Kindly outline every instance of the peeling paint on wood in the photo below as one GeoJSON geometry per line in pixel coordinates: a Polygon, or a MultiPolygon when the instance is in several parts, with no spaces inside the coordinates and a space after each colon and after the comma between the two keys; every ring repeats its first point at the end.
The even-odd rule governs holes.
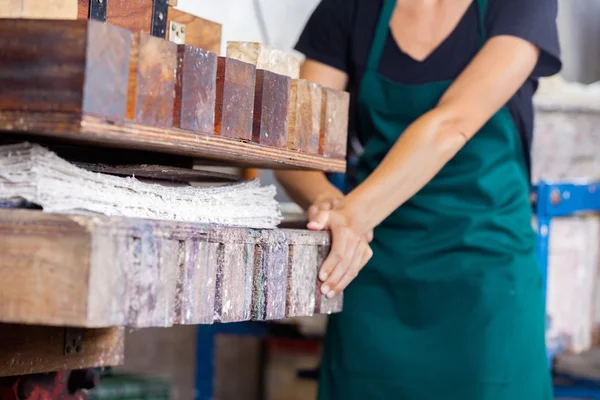
{"type": "Polygon", "coordinates": [[[133,219],[51,214],[28,210],[0,210],[0,263],[0,322],[25,323],[87,327],[127,326],[132,327],[164,327],[176,324],[187,324],[242,321],[252,319],[277,319],[287,316],[312,315],[316,307],[322,312],[335,312],[339,307],[316,301],[317,272],[324,254],[319,255],[319,247],[329,247],[329,233],[294,230],[259,230],[198,224],[133,219]],[[24,282],[44,294],[40,301],[33,301],[23,286],[24,282]],[[20,260],[18,271],[11,267],[16,259],[20,260]]]}

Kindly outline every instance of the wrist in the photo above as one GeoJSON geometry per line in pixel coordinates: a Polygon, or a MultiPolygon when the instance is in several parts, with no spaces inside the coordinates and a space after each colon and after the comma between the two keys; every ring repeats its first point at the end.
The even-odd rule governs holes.
{"type": "Polygon", "coordinates": [[[366,233],[372,229],[368,221],[367,207],[362,203],[347,195],[342,201],[339,209],[344,215],[350,228],[361,235],[366,233]]]}

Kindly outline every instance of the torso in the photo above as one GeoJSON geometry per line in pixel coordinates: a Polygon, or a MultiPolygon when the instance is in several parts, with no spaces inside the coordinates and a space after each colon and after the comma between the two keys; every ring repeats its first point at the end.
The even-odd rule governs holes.
{"type": "MultiPolygon", "coordinates": [[[[382,75],[398,83],[413,85],[456,79],[477,53],[479,46],[479,23],[476,4],[471,0],[455,0],[460,3],[460,7],[454,7],[454,2],[439,2],[445,8],[425,19],[415,19],[415,10],[410,11],[399,1],[393,19],[390,24],[391,32],[388,36],[379,70],[382,75]],[[452,6],[452,16],[445,17],[440,15],[452,6]],[[434,32],[424,34],[434,25],[440,25],[434,32]]],[[[351,108],[350,135],[356,137],[364,144],[367,138],[365,132],[360,132],[356,107],[358,92],[365,70],[368,56],[383,0],[356,0],[353,15],[353,30],[350,53],[350,66],[348,91],[352,93],[351,108]]],[[[533,113],[532,98],[537,86],[537,80],[532,78],[525,83],[506,105],[519,131],[524,153],[528,163],[533,131],[533,113]]],[[[503,0],[490,0],[490,8],[495,2],[503,0]]]]}

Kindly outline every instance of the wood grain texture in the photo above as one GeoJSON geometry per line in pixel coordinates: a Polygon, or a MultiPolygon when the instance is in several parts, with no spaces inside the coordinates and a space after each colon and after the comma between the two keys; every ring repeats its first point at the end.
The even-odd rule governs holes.
{"type": "Polygon", "coordinates": [[[257,69],[261,69],[289,77],[293,79],[298,79],[300,68],[300,62],[298,58],[293,55],[263,44],[255,42],[230,42],[227,43],[227,57],[232,58],[255,65],[257,69]]]}
{"type": "MultiPolygon", "coordinates": [[[[135,32],[140,31],[149,34],[150,32],[152,16],[152,0],[102,0],[107,2],[106,17],[106,22],[135,32]]],[[[99,1],[97,0],[77,0],[78,5],[77,18],[82,19],[88,19],[89,13],[90,1],[99,1]]]]}
{"type": "Polygon", "coordinates": [[[290,83],[290,78],[286,76],[277,74],[269,71],[258,69],[256,75],[252,140],[263,145],[279,148],[286,148],[288,140],[288,118],[290,83]]]}
{"type": "Polygon", "coordinates": [[[76,222],[53,216],[46,216],[44,225],[37,225],[35,215],[25,213],[19,221],[11,217],[0,221],[0,298],[0,308],[1,322],[8,323],[63,325],[85,325],[86,317],[88,284],[87,275],[89,268],[90,234],[76,222]],[[64,249],[57,253],[58,248],[64,249]]]}
{"type": "Polygon", "coordinates": [[[216,79],[217,67],[217,55],[209,51],[186,45],[178,45],[177,71],[173,123],[174,127],[197,132],[212,132],[215,120],[216,79]]]}
{"type": "Polygon", "coordinates": [[[318,154],[319,150],[320,132],[320,122],[322,111],[322,92],[319,84],[300,79],[293,79],[291,82],[288,127],[288,149],[304,152],[311,154],[318,154]]]}
{"type": "Polygon", "coordinates": [[[167,327],[176,324],[188,324],[274,319],[290,316],[311,315],[315,310],[316,273],[319,267],[318,248],[329,244],[329,235],[324,232],[284,230],[258,230],[208,225],[119,218],[105,218],[73,215],[68,216],[21,210],[0,210],[0,322],[59,325],[99,328],[112,326],[143,327],[167,327]]]}
{"type": "Polygon", "coordinates": [[[172,126],[175,95],[175,74],[177,63],[177,44],[139,32],[133,34],[131,53],[127,107],[126,118],[145,125],[167,127],[172,126]]]}
{"type": "Polygon", "coordinates": [[[349,103],[350,97],[349,93],[344,91],[327,88],[322,88],[322,107],[320,135],[319,149],[319,153],[329,157],[339,158],[341,159],[345,158],[347,149],[349,103]]]}
{"type": "Polygon", "coordinates": [[[31,20],[7,19],[0,22],[0,88],[0,110],[9,110],[63,111],[78,113],[82,112],[82,99],[85,74],[87,21],[65,21],[59,24],[49,20],[31,20]],[[20,34],[15,38],[15,32],[20,34]]]}
{"type": "Polygon", "coordinates": [[[47,19],[73,20],[77,18],[78,10],[77,0],[0,0],[0,18],[18,18],[47,19]]]}
{"type": "Polygon", "coordinates": [[[123,361],[124,349],[124,328],[82,329],[82,344],[80,353],[64,354],[65,342],[65,328],[41,326],[0,324],[0,377],[9,376],[42,373],[63,370],[71,370],[84,368],[121,365],[123,361]]]}
{"type": "Polygon", "coordinates": [[[85,80],[83,90],[83,113],[116,120],[124,120],[127,100],[130,54],[132,43],[132,36],[129,30],[91,20],[88,24],[88,40],[86,54],[86,63],[85,80]]]}
{"type": "Polygon", "coordinates": [[[211,160],[216,164],[230,166],[235,165],[239,166],[275,169],[309,169],[330,172],[345,172],[346,161],[282,149],[272,148],[253,143],[247,143],[211,135],[201,135],[191,132],[173,128],[158,128],[140,125],[132,122],[118,122],[85,115],[81,118],[79,114],[38,112],[4,111],[0,109],[0,130],[17,137],[21,136],[30,140],[32,135],[46,137],[55,140],[73,143],[82,143],[97,146],[136,150],[154,151],[160,153],[211,160]]]}
{"type": "MultiPolygon", "coordinates": [[[[328,298],[320,292],[322,282],[318,279],[315,291],[315,314],[330,314],[340,312],[342,311],[343,303],[343,292],[331,299],[328,298]]],[[[322,245],[317,247],[317,264],[322,265],[330,251],[330,246],[326,245],[322,245]]]]}
{"type": "Polygon", "coordinates": [[[262,232],[255,249],[254,291],[253,296],[252,319],[261,321],[267,320],[285,319],[287,286],[287,278],[289,267],[289,247],[287,235],[281,231],[272,230],[262,232]]]}
{"type": "Polygon", "coordinates": [[[173,8],[171,2],[168,13],[167,26],[168,31],[167,38],[174,41],[174,37],[173,26],[170,22],[175,22],[184,25],[185,31],[185,44],[206,50],[219,55],[221,48],[221,39],[222,25],[173,8]]]}
{"type": "Polygon", "coordinates": [[[254,88],[256,76],[256,69],[253,65],[236,60],[223,57],[218,57],[217,76],[216,110],[215,121],[215,135],[236,139],[249,141],[252,139],[254,96],[255,92],[254,88]]]}
{"type": "Polygon", "coordinates": [[[0,46],[2,50],[0,57],[0,102],[0,110],[20,110],[57,111],[81,113],[118,119],[124,119],[127,81],[127,70],[129,63],[130,33],[123,29],[93,21],[64,21],[58,22],[46,20],[7,20],[0,23],[0,46]],[[20,32],[18,37],[13,36],[15,31],[20,32]]]}

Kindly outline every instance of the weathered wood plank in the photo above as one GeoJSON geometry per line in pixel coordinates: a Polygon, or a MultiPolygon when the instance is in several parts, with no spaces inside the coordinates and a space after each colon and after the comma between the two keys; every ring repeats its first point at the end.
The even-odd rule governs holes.
{"type": "Polygon", "coordinates": [[[320,170],[330,172],[345,172],[346,161],[321,156],[237,141],[212,135],[203,135],[174,128],[158,128],[146,126],[127,121],[119,122],[91,116],[68,113],[5,111],[0,109],[0,131],[21,135],[29,139],[31,135],[48,137],[57,140],[75,143],[82,143],[104,147],[114,147],[122,149],[142,150],[212,160],[219,165],[282,169],[288,168],[320,170]]]}
{"type": "Polygon", "coordinates": [[[48,20],[7,20],[0,22],[0,72],[0,110],[54,111],[82,113],[116,119],[123,119],[125,111],[124,102],[126,98],[127,72],[129,64],[130,33],[123,29],[93,21],[63,21],[59,22],[48,20]],[[15,32],[20,32],[16,39],[15,32]]]}
{"type": "Polygon", "coordinates": [[[252,140],[263,145],[279,148],[286,148],[288,140],[288,110],[290,87],[290,81],[289,77],[264,70],[259,69],[256,73],[256,79],[254,107],[252,140]]]}
{"type": "Polygon", "coordinates": [[[252,140],[253,116],[255,88],[256,69],[253,65],[236,60],[224,57],[218,57],[217,78],[216,108],[215,123],[215,135],[236,139],[248,141],[252,140]]]}
{"type": "MultiPolygon", "coordinates": [[[[329,245],[328,233],[290,230],[258,230],[185,223],[82,216],[64,216],[24,210],[0,210],[0,322],[74,326],[98,328],[112,326],[145,327],[162,327],[183,324],[244,321],[252,318],[261,320],[314,314],[316,305],[316,275],[324,254],[318,250],[329,245]]],[[[338,311],[318,303],[323,312],[338,311]]]]}
{"type": "Polygon", "coordinates": [[[178,58],[173,126],[182,129],[199,132],[212,132],[215,121],[216,76],[217,68],[217,55],[209,51],[185,45],[178,45],[178,58]]]}
{"type": "Polygon", "coordinates": [[[115,366],[123,363],[124,347],[124,328],[84,329],[78,330],[81,336],[80,352],[65,354],[65,337],[66,329],[62,327],[0,324],[0,377],[50,372],[60,370],[71,370],[84,368],[108,366],[115,366]]]}
{"type": "Polygon", "coordinates": [[[320,122],[322,110],[322,92],[319,84],[300,79],[293,79],[291,83],[289,107],[288,138],[288,149],[314,154],[319,153],[320,129],[320,122]]]}
{"type": "MultiPolygon", "coordinates": [[[[330,314],[340,312],[342,311],[343,301],[343,292],[331,299],[322,294],[320,289],[323,283],[318,279],[315,291],[315,314],[330,314]]],[[[330,246],[318,246],[318,257],[317,261],[318,265],[322,265],[330,251],[330,246]]]]}
{"type": "Polygon", "coordinates": [[[273,48],[257,42],[230,42],[227,43],[227,57],[232,58],[255,65],[257,69],[261,69],[289,77],[295,79],[299,79],[300,62],[298,58],[281,50],[273,48]]]}
{"type": "Polygon", "coordinates": [[[179,44],[186,44],[198,48],[204,49],[216,54],[220,54],[221,44],[221,35],[222,25],[179,10],[169,6],[167,24],[167,38],[179,44]]]}
{"type": "MultiPolygon", "coordinates": [[[[135,32],[140,31],[149,34],[151,27],[153,0],[102,0],[106,2],[106,22],[118,26],[122,27],[135,32]]],[[[78,3],[77,18],[82,19],[88,19],[89,13],[90,1],[99,1],[97,0],[77,0],[78,3]]]]}
{"type": "Polygon", "coordinates": [[[142,32],[138,32],[133,35],[132,42],[127,103],[127,119],[145,125],[164,127],[171,127],[173,123],[173,115],[175,96],[175,87],[177,60],[177,45],[169,41],[151,36],[142,32]]]}
{"type": "Polygon", "coordinates": [[[348,92],[327,88],[322,88],[322,107],[320,136],[319,153],[329,157],[339,158],[341,159],[345,158],[347,149],[348,123],[349,102],[350,96],[348,92]]]}

